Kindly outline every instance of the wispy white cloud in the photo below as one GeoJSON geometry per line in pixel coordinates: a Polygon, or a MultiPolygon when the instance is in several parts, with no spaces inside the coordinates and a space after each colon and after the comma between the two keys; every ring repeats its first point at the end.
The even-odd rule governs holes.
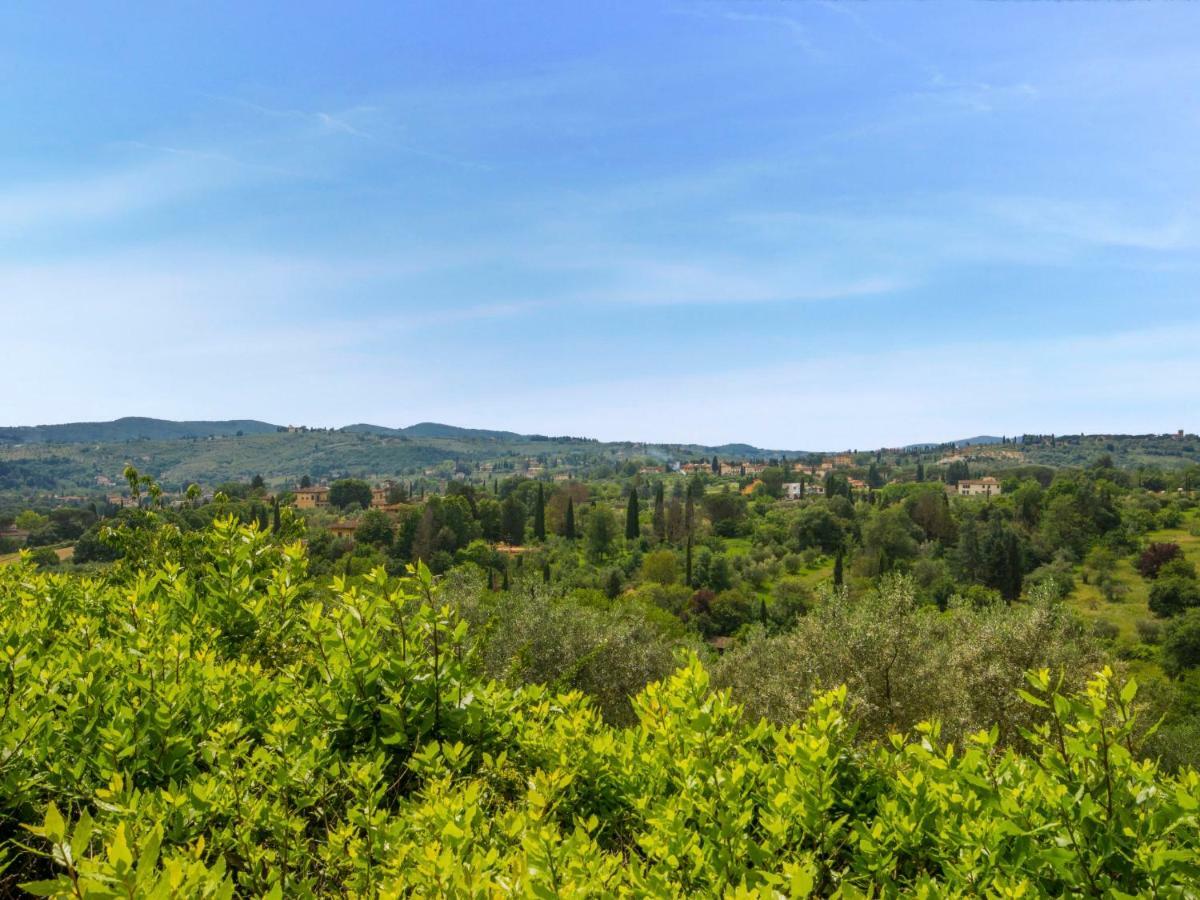
{"type": "Polygon", "coordinates": [[[362,105],[336,112],[329,112],[318,110],[283,109],[270,107],[241,98],[204,94],[210,99],[236,105],[271,118],[297,120],[314,126],[318,132],[344,134],[369,140],[373,136],[353,123],[364,115],[375,111],[375,107],[362,105]]]}
{"type": "Polygon", "coordinates": [[[694,260],[626,258],[609,258],[607,269],[612,283],[582,292],[575,300],[609,305],[661,306],[727,304],[737,305],[794,301],[833,300],[891,293],[905,288],[907,284],[897,277],[861,272],[840,276],[817,267],[753,265],[744,260],[726,260],[722,265],[694,260]]]}
{"type": "Polygon", "coordinates": [[[74,225],[104,223],[137,213],[177,203],[208,190],[228,186],[244,176],[237,166],[217,156],[204,159],[176,160],[158,159],[127,164],[119,168],[86,172],[52,180],[16,185],[0,185],[0,234],[23,235],[36,231],[74,225]]]}
{"type": "Polygon", "coordinates": [[[1000,220],[1032,233],[1066,239],[1080,244],[1163,252],[1195,250],[1200,246],[1200,223],[1191,212],[1155,210],[1155,216],[1146,216],[1143,212],[1123,209],[1120,204],[1098,200],[1082,200],[1032,196],[982,197],[980,203],[983,209],[1000,220]]]}
{"type": "Polygon", "coordinates": [[[758,12],[748,5],[741,4],[732,8],[724,6],[695,4],[674,7],[669,11],[676,15],[683,15],[781,31],[788,36],[789,40],[809,57],[815,59],[824,58],[823,54],[814,41],[811,31],[806,25],[787,15],[758,12]]]}
{"type": "Polygon", "coordinates": [[[521,390],[506,397],[502,416],[468,399],[450,402],[435,411],[454,420],[533,431],[590,434],[601,438],[716,443],[746,441],[777,449],[839,449],[957,438],[979,433],[1064,432],[1167,432],[1179,427],[1194,428],[1195,410],[1177,393],[1162,390],[1162,385],[1190,383],[1200,379],[1200,361],[1193,349],[1200,338],[1199,320],[1169,328],[1064,338],[939,343],[866,354],[821,352],[819,345],[808,346],[794,362],[767,366],[727,367],[704,374],[602,379],[579,385],[521,390]],[[702,397],[703,417],[695,415],[702,397]]]}
{"type": "Polygon", "coordinates": [[[1110,254],[1103,257],[1107,265],[1146,266],[1148,260],[1175,259],[1186,263],[1200,244],[1200,224],[1186,207],[1146,210],[1113,200],[959,193],[917,196],[893,202],[884,210],[865,205],[858,208],[742,213],[732,220],[750,229],[768,244],[792,247],[796,254],[825,258],[835,254],[892,274],[894,278],[927,282],[949,267],[978,264],[1029,266],[1078,264],[1115,249],[1137,253],[1122,263],[1110,254]]]}

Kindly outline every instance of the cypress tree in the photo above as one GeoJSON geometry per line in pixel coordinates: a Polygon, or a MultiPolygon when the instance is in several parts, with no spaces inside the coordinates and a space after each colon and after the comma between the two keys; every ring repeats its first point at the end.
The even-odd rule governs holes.
{"type": "Polygon", "coordinates": [[[626,539],[631,540],[635,540],[640,536],[639,507],[638,497],[636,489],[630,490],[627,513],[625,532],[626,539]]]}
{"type": "Polygon", "coordinates": [[[843,585],[844,581],[843,564],[843,550],[839,547],[836,554],[833,573],[833,582],[835,587],[839,587],[843,585]]]}
{"type": "Polygon", "coordinates": [[[691,532],[689,531],[687,536],[686,551],[685,578],[685,582],[688,587],[694,587],[692,578],[693,570],[693,544],[691,532]]]}
{"type": "Polygon", "coordinates": [[[868,484],[870,488],[874,488],[882,486],[883,482],[876,463],[873,463],[869,466],[867,478],[868,484]]]}
{"type": "Polygon", "coordinates": [[[510,587],[509,570],[508,565],[506,560],[502,575],[502,585],[501,590],[507,592],[510,587]]]}
{"type": "Polygon", "coordinates": [[[663,483],[660,480],[656,485],[654,498],[653,519],[653,530],[655,535],[660,541],[664,539],[666,532],[665,499],[663,483]]]}
{"type": "Polygon", "coordinates": [[[978,581],[982,566],[982,561],[978,528],[975,517],[969,515],[963,521],[960,527],[958,544],[955,554],[960,576],[966,580],[972,582],[978,581]]]}
{"type": "Polygon", "coordinates": [[[606,578],[605,589],[606,596],[610,599],[616,599],[620,594],[623,587],[620,570],[613,567],[606,578]]]}
{"type": "Polygon", "coordinates": [[[569,540],[574,540],[577,538],[573,502],[573,498],[568,498],[568,503],[565,515],[564,536],[569,540]]]}
{"type": "Polygon", "coordinates": [[[545,527],[544,492],[543,486],[539,481],[534,518],[534,535],[537,540],[544,541],[546,536],[545,527]]]}
{"type": "Polygon", "coordinates": [[[545,584],[549,584],[551,580],[551,568],[549,562],[543,563],[542,571],[543,581],[545,584]]]}
{"type": "Polygon", "coordinates": [[[924,466],[922,462],[918,461],[916,469],[916,482],[924,482],[925,476],[924,466]]]}
{"type": "Polygon", "coordinates": [[[718,457],[714,455],[711,461],[711,467],[713,474],[720,474],[720,465],[718,457]]]}
{"type": "Polygon", "coordinates": [[[281,526],[280,506],[278,497],[273,498],[273,512],[272,533],[278,533],[281,526]]]}

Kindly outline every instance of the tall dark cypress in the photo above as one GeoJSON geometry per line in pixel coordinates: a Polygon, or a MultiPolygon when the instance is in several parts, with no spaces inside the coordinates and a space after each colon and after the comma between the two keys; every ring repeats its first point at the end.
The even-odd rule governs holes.
{"type": "Polygon", "coordinates": [[[273,514],[272,533],[278,533],[281,526],[281,521],[280,506],[278,496],[273,499],[273,514]]]}
{"type": "Polygon", "coordinates": [[[685,517],[686,545],[686,571],[685,575],[686,583],[689,587],[694,587],[693,580],[693,538],[694,516],[693,485],[689,483],[686,494],[685,517]]]}
{"type": "Polygon", "coordinates": [[[572,541],[576,539],[576,532],[575,517],[573,503],[573,498],[568,498],[568,503],[565,515],[564,531],[564,535],[567,539],[572,541]]]}
{"type": "Polygon", "coordinates": [[[925,475],[924,466],[922,462],[918,461],[916,469],[916,482],[923,482],[925,479],[925,475]]]}
{"type": "Polygon", "coordinates": [[[539,481],[536,502],[536,506],[534,514],[534,534],[536,539],[540,541],[544,541],[546,536],[545,527],[545,512],[544,491],[543,486],[539,481]]]}
{"type": "Polygon", "coordinates": [[[833,573],[833,582],[835,587],[839,587],[843,585],[844,581],[843,564],[843,550],[839,548],[836,554],[833,573]]]}
{"type": "Polygon", "coordinates": [[[639,508],[638,495],[636,489],[631,489],[627,509],[627,514],[625,532],[626,539],[631,540],[636,540],[640,535],[639,508]]]}
{"type": "Polygon", "coordinates": [[[660,541],[664,539],[666,534],[665,497],[663,484],[660,480],[656,485],[654,498],[653,517],[653,530],[656,537],[660,541]]]}

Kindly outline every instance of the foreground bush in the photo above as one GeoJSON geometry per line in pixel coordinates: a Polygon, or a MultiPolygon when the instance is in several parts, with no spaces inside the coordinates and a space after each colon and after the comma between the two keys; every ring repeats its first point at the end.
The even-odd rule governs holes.
{"type": "Polygon", "coordinates": [[[999,749],[997,730],[974,732],[960,748],[945,745],[935,724],[863,747],[855,743],[843,687],[817,695],[797,721],[776,725],[748,720],[694,658],[634,699],[635,725],[608,726],[583,695],[503,687],[474,678],[468,630],[439,598],[427,571],[400,583],[378,572],[358,583],[324,589],[307,578],[301,546],[279,546],[257,531],[220,521],[193,546],[154,541],[140,559],[103,580],[46,573],[25,564],[0,569],[5,696],[0,714],[0,808],[10,883],[46,896],[483,896],[515,893],[539,896],[895,894],[1193,896],[1200,873],[1200,776],[1189,770],[1173,778],[1134,758],[1134,688],[1101,671],[1079,692],[1065,697],[1048,671],[1034,673],[1022,701],[1041,715],[1027,733],[1028,754],[999,749]]]}

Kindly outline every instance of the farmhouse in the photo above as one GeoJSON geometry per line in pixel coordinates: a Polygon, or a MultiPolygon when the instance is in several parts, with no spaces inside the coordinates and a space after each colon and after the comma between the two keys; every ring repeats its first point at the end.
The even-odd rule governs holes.
{"type": "Polygon", "coordinates": [[[329,502],[329,488],[324,486],[299,488],[294,491],[296,508],[302,509],[322,507],[327,506],[329,502]]]}
{"type": "Polygon", "coordinates": [[[342,538],[353,538],[354,534],[358,526],[358,521],[340,521],[330,525],[329,530],[335,537],[342,538]]]}
{"type": "Polygon", "coordinates": [[[789,482],[782,485],[784,497],[789,500],[798,500],[808,496],[823,496],[825,492],[823,485],[816,483],[804,484],[800,482],[789,482]]]}
{"type": "Polygon", "coordinates": [[[1001,495],[1001,485],[996,478],[988,476],[977,480],[962,480],[958,482],[958,496],[983,496],[988,497],[1001,495]]]}

